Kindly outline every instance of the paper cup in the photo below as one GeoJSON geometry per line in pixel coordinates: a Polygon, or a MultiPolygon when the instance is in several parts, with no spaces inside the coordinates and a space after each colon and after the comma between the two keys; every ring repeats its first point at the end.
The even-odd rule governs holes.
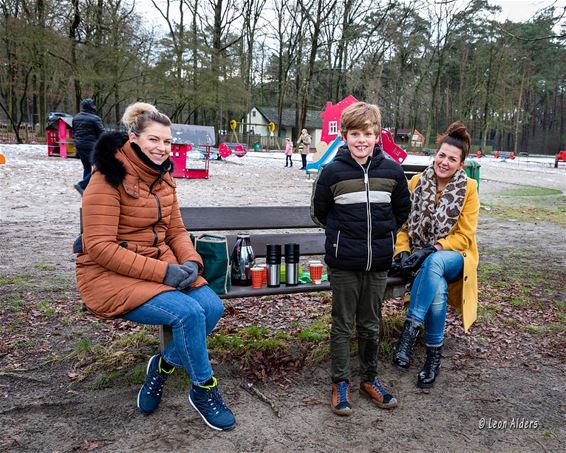
{"type": "Polygon", "coordinates": [[[318,262],[309,262],[309,265],[310,277],[313,283],[317,285],[321,284],[322,273],[323,271],[323,267],[322,263],[318,262]]]}
{"type": "Polygon", "coordinates": [[[254,267],[251,269],[252,283],[252,288],[257,289],[261,288],[262,286],[264,269],[261,267],[254,267]]]}
{"type": "Polygon", "coordinates": [[[255,267],[261,268],[263,270],[262,279],[262,284],[265,285],[267,284],[267,265],[265,264],[260,264],[255,267]]]}

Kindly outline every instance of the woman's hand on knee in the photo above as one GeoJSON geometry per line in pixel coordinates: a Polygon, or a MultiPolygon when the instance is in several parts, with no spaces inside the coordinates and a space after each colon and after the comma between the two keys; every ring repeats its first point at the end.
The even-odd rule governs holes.
{"type": "Polygon", "coordinates": [[[413,273],[417,271],[421,266],[426,258],[433,253],[438,250],[434,246],[426,246],[426,247],[416,250],[402,262],[402,268],[405,273],[413,273]]]}
{"type": "Polygon", "coordinates": [[[189,277],[188,271],[181,266],[183,265],[175,264],[168,264],[166,274],[163,283],[166,285],[176,288],[185,280],[189,277]]]}
{"type": "Polygon", "coordinates": [[[187,288],[197,280],[199,273],[199,267],[197,263],[193,261],[187,261],[181,265],[180,264],[181,269],[185,270],[188,275],[177,287],[178,290],[182,290],[187,288]]]}

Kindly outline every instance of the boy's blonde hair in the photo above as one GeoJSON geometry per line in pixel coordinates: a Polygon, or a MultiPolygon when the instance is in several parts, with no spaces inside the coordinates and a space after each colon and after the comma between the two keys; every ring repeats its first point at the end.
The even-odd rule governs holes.
{"type": "Polygon", "coordinates": [[[376,105],[363,102],[358,102],[349,106],[342,112],[340,130],[342,137],[345,138],[348,130],[357,129],[362,130],[374,128],[375,135],[379,137],[381,129],[381,114],[378,106],[376,105]]]}

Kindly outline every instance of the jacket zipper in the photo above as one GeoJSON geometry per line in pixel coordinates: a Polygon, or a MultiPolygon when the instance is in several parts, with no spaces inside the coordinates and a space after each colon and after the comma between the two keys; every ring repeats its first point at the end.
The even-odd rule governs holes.
{"type": "Polygon", "coordinates": [[[362,169],[364,173],[364,182],[366,194],[366,200],[367,222],[367,256],[366,271],[370,271],[371,267],[372,259],[372,251],[371,242],[372,230],[371,213],[371,209],[369,191],[369,177],[368,173],[371,162],[371,156],[368,164],[366,169],[360,164],[358,163],[362,169]]]}
{"type": "Polygon", "coordinates": [[[335,258],[338,258],[339,238],[340,240],[340,230],[338,230],[337,238],[336,243],[335,254],[335,258]]]}
{"type": "MultiPolygon", "coordinates": [[[[162,214],[160,200],[158,196],[153,192],[153,188],[157,183],[160,180],[161,176],[160,176],[152,183],[149,189],[150,194],[155,198],[157,207],[158,215],[157,221],[151,226],[154,235],[154,239],[153,246],[156,247],[158,242],[158,236],[156,230],[156,226],[160,221],[162,218],[162,214]]],[[[161,253],[159,247],[158,250],[158,259],[161,253]]]]}

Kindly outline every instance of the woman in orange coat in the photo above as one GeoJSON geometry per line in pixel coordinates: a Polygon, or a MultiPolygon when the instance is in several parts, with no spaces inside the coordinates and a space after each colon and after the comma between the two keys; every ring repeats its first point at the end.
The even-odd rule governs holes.
{"type": "Polygon", "coordinates": [[[393,363],[399,370],[408,371],[413,348],[421,325],[424,324],[426,344],[426,363],[418,375],[417,386],[423,388],[432,388],[439,373],[444,336],[447,302],[461,311],[466,332],[477,317],[477,268],[479,259],[476,236],[478,216],[480,207],[476,181],[467,177],[464,168],[464,162],[471,148],[471,138],[463,123],[455,122],[448,129],[441,139],[432,164],[421,174],[414,176],[408,185],[411,192],[412,209],[407,222],[397,234],[395,257],[397,264],[405,274],[415,275],[411,290],[409,306],[404,327],[397,345],[393,363]]]}
{"type": "Polygon", "coordinates": [[[146,381],[138,393],[137,404],[142,413],[152,413],[160,402],[164,384],[177,367],[184,368],[193,382],[187,398],[209,427],[219,430],[232,429],[235,425],[234,415],[224,404],[209,362],[206,338],[223,314],[223,303],[207,285],[201,274],[203,269],[202,261],[192,244],[183,224],[176,195],[174,180],[171,175],[172,164],[169,158],[172,140],[171,121],[150,104],[136,103],[128,107],[122,119],[128,130],[127,136],[120,133],[106,133],[97,142],[93,156],[94,172],[83,196],[82,213],[83,231],[81,249],[77,257],[77,283],[83,301],[90,311],[102,318],[121,317],[138,323],[172,326],[173,338],[163,351],[148,360],[146,381]]]}

